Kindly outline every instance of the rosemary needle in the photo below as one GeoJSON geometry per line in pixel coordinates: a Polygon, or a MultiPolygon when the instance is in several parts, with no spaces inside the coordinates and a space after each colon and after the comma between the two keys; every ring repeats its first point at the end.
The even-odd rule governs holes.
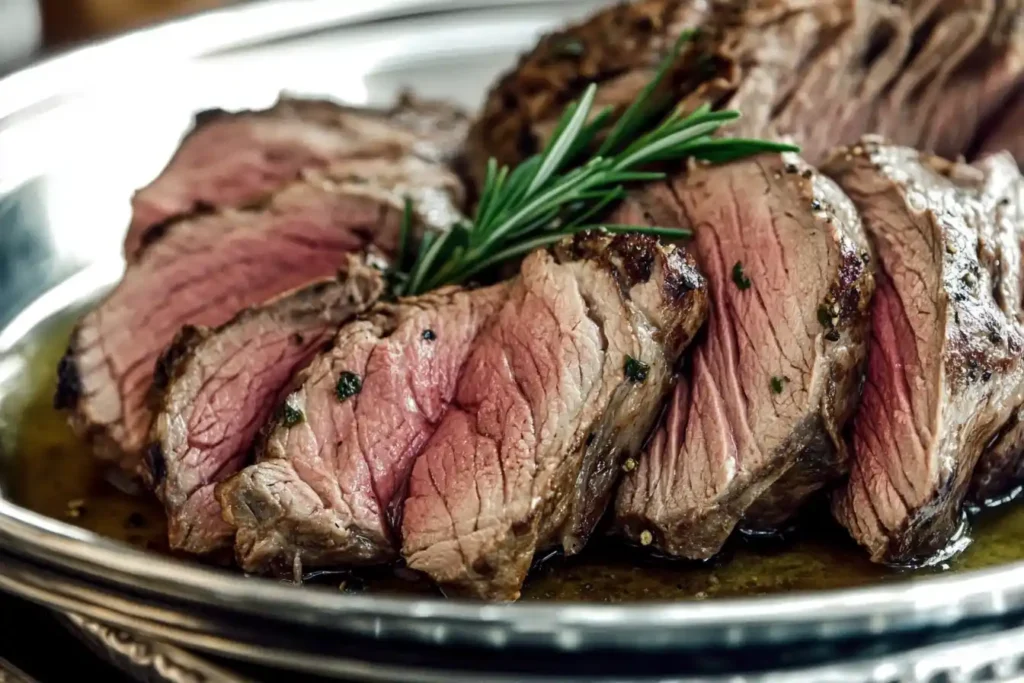
{"type": "Polygon", "coordinates": [[[476,211],[472,219],[459,222],[443,233],[427,231],[413,260],[409,258],[412,212],[407,201],[400,236],[400,249],[392,284],[397,295],[415,295],[446,284],[462,283],[482,271],[585,229],[598,227],[614,232],[635,232],[678,238],[689,236],[688,230],[664,227],[594,224],[590,222],[625,197],[625,185],[665,179],[665,173],[643,169],[653,164],[683,160],[688,157],[719,163],[770,151],[800,151],[795,146],[767,141],[713,136],[721,126],[740,117],[739,111],[714,111],[706,104],[686,116],[675,110],[653,127],[662,109],[654,100],[656,91],[678,57],[682,45],[693,37],[693,31],[682,34],[647,86],[608,131],[610,108],[591,116],[597,92],[597,85],[591,84],[580,99],[567,107],[544,150],[510,170],[490,158],[476,211]],[[592,156],[584,153],[606,129],[603,143],[592,156]]]}

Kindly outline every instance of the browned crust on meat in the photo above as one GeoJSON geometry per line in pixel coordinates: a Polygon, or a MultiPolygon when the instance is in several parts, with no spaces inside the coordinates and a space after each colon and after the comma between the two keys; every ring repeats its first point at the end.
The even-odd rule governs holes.
{"type": "Polygon", "coordinates": [[[535,48],[521,57],[515,68],[506,73],[488,93],[483,110],[470,129],[467,145],[467,157],[471,175],[477,183],[482,182],[488,158],[492,156],[501,164],[514,165],[538,151],[543,143],[535,134],[534,124],[558,117],[566,105],[580,96],[590,82],[601,83],[634,71],[653,71],[685,27],[703,23],[697,44],[684,51],[676,67],[667,79],[669,87],[676,93],[688,93],[719,76],[721,69],[729,70],[728,61],[716,58],[718,47],[712,48],[717,21],[702,21],[707,10],[704,5],[693,0],[642,0],[638,2],[623,3],[599,12],[583,22],[543,36],[535,48]]]}
{"type": "Polygon", "coordinates": [[[80,374],[75,358],[75,348],[77,344],[77,333],[72,339],[64,355],[59,362],[57,370],[57,387],[53,402],[54,408],[58,410],[71,410],[77,407],[83,389],[80,374]]]}
{"type": "MultiPolygon", "coordinates": [[[[959,196],[976,211],[985,200],[1001,205],[1011,203],[1010,197],[982,194],[988,191],[986,173],[980,167],[896,146],[883,137],[865,135],[856,147],[838,149],[826,166],[828,174],[840,180],[860,167],[873,167],[884,189],[928,221],[938,236],[934,248],[942,251],[937,309],[945,334],[938,349],[943,377],[934,389],[940,394],[929,418],[942,426],[924,444],[929,458],[936,457],[931,449],[955,438],[957,448],[955,461],[942,458],[943,471],[920,483],[928,487],[919,499],[902,501],[905,510],[894,524],[882,523],[875,506],[885,504],[883,496],[900,497],[907,495],[888,474],[875,478],[852,475],[849,486],[838,491],[832,500],[833,514],[871,554],[873,561],[900,564],[930,563],[947,552],[963,527],[962,502],[969,489],[976,466],[999,439],[1016,429],[1014,413],[999,418],[998,411],[1012,408],[988,382],[1009,377],[1018,366],[1024,341],[1015,314],[1020,302],[1012,302],[1013,313],[1000,308],[994,292],[980,287],[982,270],[991,268],[982,261],[995,256],[993,245],[985,245],[990,236],[982,230],[944,212],[941,204],[929,203],[917,208],[908,196],[919,189],[913,179],[908,180],[893,172],[891,164],[915,164],[951,179],[959,196]],[[984,415],[979,403],[950,406],[951,401],[980,392],[997,408],[984,415]],[[967,248],[960,238],[965,232],[978,230],[976,248],[967,248]],[[907,151],[907,160],[894,159],[893,152],[907,151]],[[971,421],[956,421],[969,410],[971,421]]],[[[988,272],[994,284],[1003,274],[988,272]]]]}
{"type": "MultiPolygon", "coordinates": [[[[265,308],[279,302],[301,299],[312,307],[318,307],[320,295],[333,284],[340,281],[358,282],[358,291],[349,291],[349,302],[361,310],[381,297],[386,285],[382,271],[365,264],[365,257],[350,255],[347,264],[340,269],[336,278],[320,280],[304,287],[283,293],[262,306],[253,306],[245,308],[224,324],[214,329],[200,326],[185,325],[157,362],[153,383],[149,391],[148,400],[156,414],[166,410],[167,389],[187,371],[195,353],[205,341],[223,331],[244,323],[251,318],[261,315],[265,308]]],[[[162,477],[162,452],[159,440],[155,434],[151,444],[146,450],[143,462],[140,466],[140,474],[151,488],[159,487],[162,477]]]]}
{"type": "Polygon", "coordinates": [[[105,426],[96,424],[80,411],[83,388],[81,374],[77,359],[81,342],[77,327],[72,333],[67,350],[58,364],[58,381],[53,403],[55,409],[69,411],[68,422],[75,434],[102,460],[116,461],[122,454],[120,446],[111,436],[105,426]]]}
{"type": "Polygon", "coordinates": [[[184,361],[203,341],[211,336],[212,332],[209,327],[189,325],[185,325],[176,335],[172,342],[157,361],[153,381],[149,393],[149,402],[154,408],[158,408],[162,405],[163,393],[180,374],[184,361]]]}

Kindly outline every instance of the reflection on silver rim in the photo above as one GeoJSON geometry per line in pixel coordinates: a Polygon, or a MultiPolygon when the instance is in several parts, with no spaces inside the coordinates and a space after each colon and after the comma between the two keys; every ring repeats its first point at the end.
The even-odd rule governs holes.
{"type": "MultiPolygon", "coordinates": [[[[453,601],[350,595],[315,588],[301,589],[153,556],[13,505],[0,497],[0,549],[13,559],[0,556],[0,586],[65,610],[90,608],[94,615],[117,615],[119,626],[147,625],[163,639],[195,637],[207,628],[245,625],[248,616],[266,620],[268,641],[298,625],[315,628],[336,639],[348,633],[380,640],[403,638],[426,644],[461,644],[487,648],[528,645],[570,652],[610,647],[648,650],[790,642],[796,639],[819,640],[954,624],[969,618],[989,618],[1024,609],[1024,563],[976,573],[915,580],[901,585],[781,597],[617,606],[578,604],[483,605],[453,601]]],[[[179,41],[173,56],[186,49],[206,54],[336,27],[343,18],[335,8],[351,5],[330,0],[298,0],[272,0],[151,30],[48,62],[0,83],[0,99],[12,120],[0,119],[0,187],[26,182],[12,167],[4,167],[3,132],[12,121],[31,122],[40,108],[60,108],[53,100],[87,87],[76,76],[98,77],[97,66],[124,59],[144,41],[166,44],[187,29],[202,30],[202,42],[179,41]],[[285,14],[286,24],[259,23],[285,14]]],[[[49,291],[63,275],[27,291],[38,302],[24,310],[0,336],[0,386],[3,380],[4,357],[31,328],[62,308],[91,298],[119,264],[92,259],[72,283],[49,291]]],[[[482,52],[491,41],[505,45],[511,38],[507,10],[481,0],[489,9],[432,19],[420,17],[408,26],[392,20],[378,38],[389,45],[406,38],[420,45],[424,26],[458,33],[451,40],[476,41],[482,52]]],[[[589,10],[596,2],[522,1],[514,27],[522,41],[562,18],[589,10]]],[[[393,13],[423,4],[422,0],[397,0],[376,5],[393,13]]],[[[338,30],[340,44],[368,30],[368,25],[338,30]]],[[[293,62],[305,44],[274,48],[293,62]]],[[[237,69],[252,51],[235,53],[228,62],[237,69]]],[[[472,6],[474,2],[450,0],[445,6],[472,6]]],[[[389,86],[401,80],[392,74],[389,86]]]]}
{"type": "Polygon", "coordinates": [[[0,683],[36,683],[36,681],[25,674],[5,659],[0,658],[0,683]]]}

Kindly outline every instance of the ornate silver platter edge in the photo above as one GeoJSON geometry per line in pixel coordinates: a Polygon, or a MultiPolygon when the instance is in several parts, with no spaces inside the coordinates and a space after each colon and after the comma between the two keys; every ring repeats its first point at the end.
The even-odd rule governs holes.
{"type": "MultiPolygon", "coordinates": [[[[828,593],[705,602],[650,603],[641,605],[544,604],[484,605],[453,601],[342,594],[320,589],[301,589],[157,557],[18,507],[0,495],[0,587],[47,605],[167,642],[255,659],[270,650],[252,644],[267,641],[286,642],[292,629],[306,629],[328,640],[357,635],[367,642],[399,640],[424,646],[455,645],[494,650],[517,647],[545,648],[564,653],[582,653],[602,649],[658,651],[833,640],[951,626],[970,620],[992,619],[1024,609],[1024,563],[980,572],[828,593]]],[[[0,81],[0,131],[62,105],[104,77],[116,84],[130,75],[133,60],[184,60],[241,50],[234,63],[246,58],[245,48],[348,25],[353,34],[387,17],[389,33],[400,31],[403,13],[444,10],[451,12],[434,25],[440,30],[458,16],[480,31],[479,43],[509,35],[504,12],[517,5],[520,18],[535,10],[545,18],[528,25],[539,29],[558,19],[583,13],[597,3],[530,0],[506,3],[461,1],[392,0],[354,4],[325,0],[269,0],[201,16],[133,34],[59,57],[0,81]]],[[[82,305],[116,277],[121,264],[107,261],[76,266],[69,280],[65,273],[31,293],[35,302],[20,312],[0,335],[0,387],[7,372],[18,372],[16,349],[24,335],[69,306],[82,305]]],[[[0,157],[0,193],[18,171],[0,157]]]]}
{"type": "MultiPolygon", "coordinates": [[[[931,646],[885,657],[848,661],[811,668],[751,674],[693,678],[671,678],[676,683],[832,683],[932,683],[936,681],[970,681],[974,683],[1007,683],[1024,680],[1024,627],[971,639],[952,645],[931,646]]],[[[155,683],[244,683],[247,679],[211,664],[200,657],[179,648],[154,641],[77,616],[65,616],[67,627],[96,649],[103,651],[111,662],[140,680],[155,683]]],[[[383,668],[368,673],[355,664],[348,668],[337,662],[332,666],[312,667],[327,675],[350,675],[359,680],[388,680],[421,683],[474,680],[484,683],[510,683],[515,679],[498,674],[493,676],[475,674],[473,679],[454,677],[449,673],[416,673],[406,677],[400,672],[383,668]]],[[[583,683],[584,678],[544,677],[548,683],[583,683]]],[[[636,678],[636,683],[653,683],[656,679],[636,678]]],[[[14,677],[9,683],[34,683],[14,677]]],[[[0,666],[0,683],[7,682],[0,666]]]]}

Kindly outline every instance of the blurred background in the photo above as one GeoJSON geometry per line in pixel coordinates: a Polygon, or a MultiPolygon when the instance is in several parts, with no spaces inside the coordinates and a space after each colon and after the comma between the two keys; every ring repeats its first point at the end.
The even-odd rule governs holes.
{"type": "Polygon", "coordinates": [[[157,21],[169,19],[191,12],[229,4],[233,0],[0,0],[0,75],[48,52],[62,50],[84,41],[109,35],[157,21]]]}

